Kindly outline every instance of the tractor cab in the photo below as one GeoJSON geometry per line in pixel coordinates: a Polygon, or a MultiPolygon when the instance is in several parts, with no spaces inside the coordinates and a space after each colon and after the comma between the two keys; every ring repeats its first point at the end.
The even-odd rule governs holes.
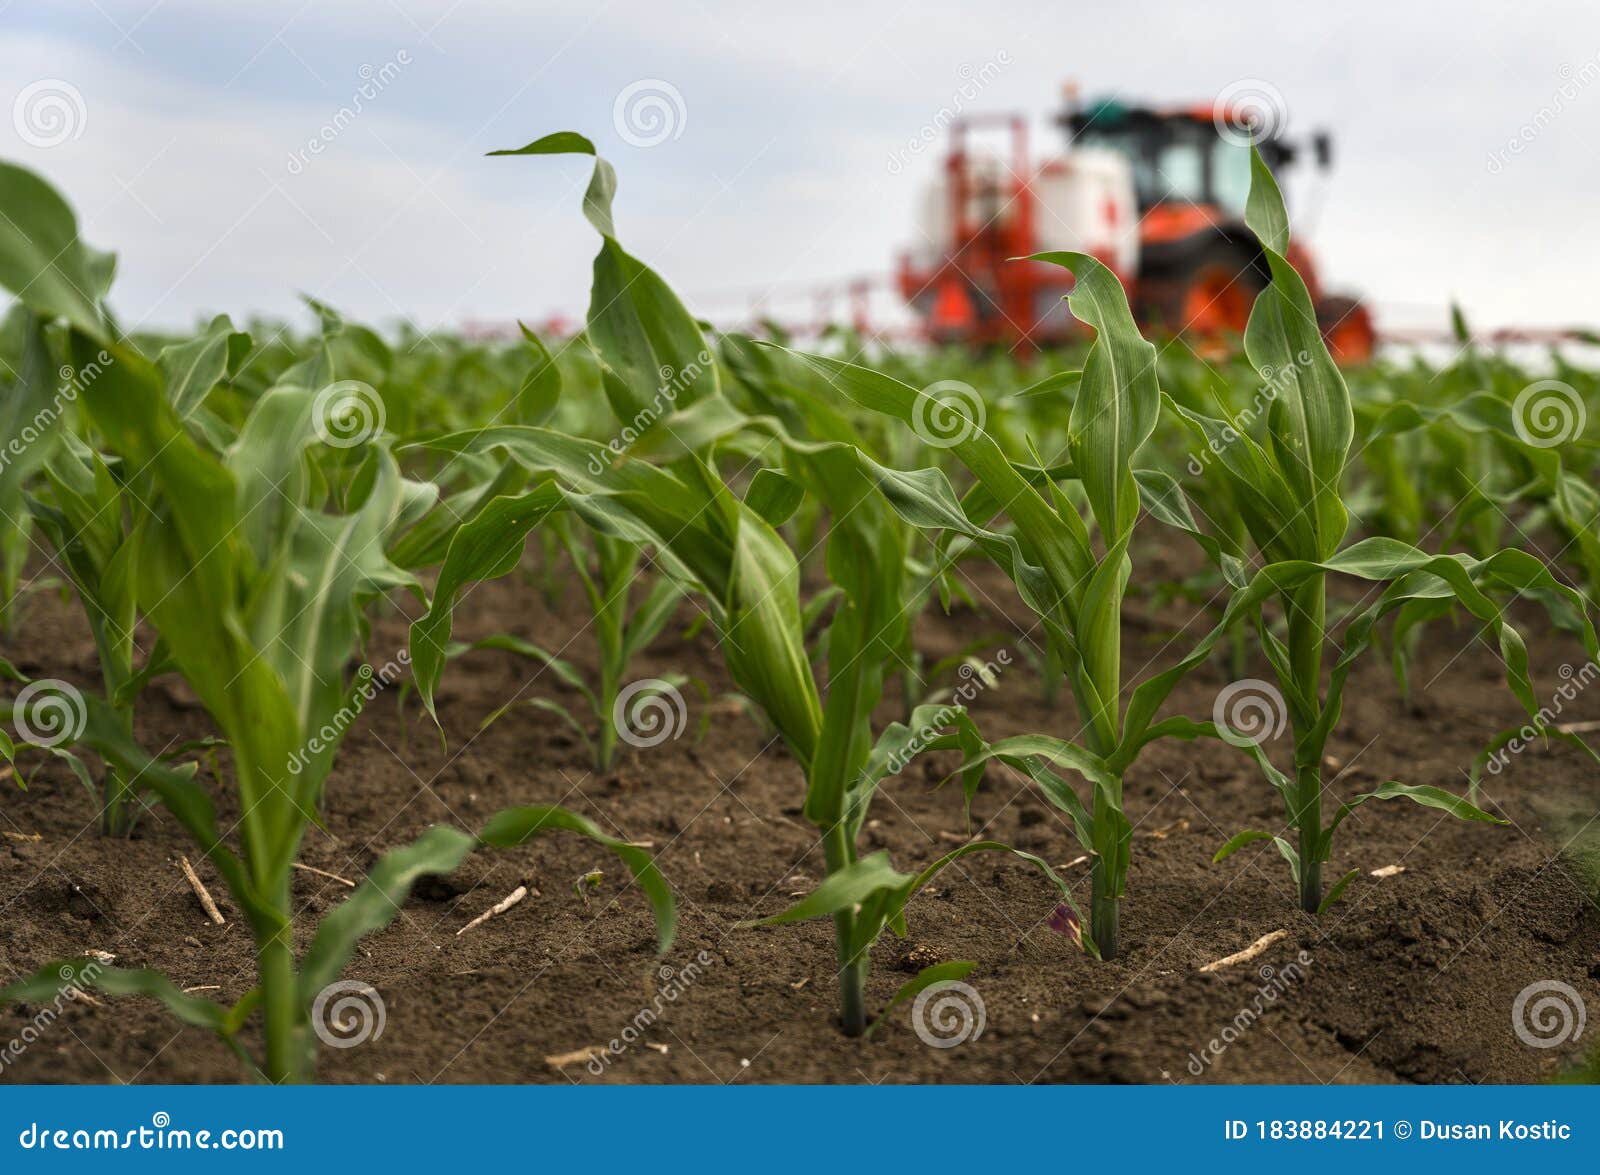
{"type": "MultiPolygon", "coordinates": [[[[1270,278],[1257,241],[1244,222],[1251,179],[1251,141],[1278,177],[1295,164],[1301,147],[1283,137],[1274,122],[1243,103],[1166,108],[1135,106],[1111,99],[1080,107],[1069,98],[1068,108],[1057,120],[1068,133],[1071,150],[1114,151],[1130,168],[1140,218],[1136,307],[1147,324],[1199,336],[1242,335],[1254,297],[1270,278]]],[[[1288,258],[1307,282],[1332,350],[1346,362],[1370,358],[1376,339],[1368,311],[1350,298],[1323,295],[1313,257],[1295,242],[1288,258]]],[[[1308,141],[1318,169],[1331,166],[1331,139],[1319,132],[1308,141]]]]}
{"type": "MultiPolygon", "coordinates": [[[[1070,108],[1059,120],[1075,149],[1112,149],[1128,161],[1141,214],[1170,203],[1212,207],[1242,221],[1250,184],[1250,146],[1240,135],[1219,133],[1216,111],[1210,107],[1163,110],[1130,106],[1110,99],[1084,108],[1070,108]]],[[[1258,144],[1266,161],[1276,173],[1295,160],[1294,146],[1275,136],[1265,138],[1258,144]]],[[[1318,160],[1327,159],[1327,138],[1318,136],[1318,160]]]]}

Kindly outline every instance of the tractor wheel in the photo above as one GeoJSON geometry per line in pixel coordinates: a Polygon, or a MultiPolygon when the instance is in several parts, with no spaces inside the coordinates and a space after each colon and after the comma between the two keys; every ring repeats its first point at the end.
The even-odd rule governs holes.
{"type": "Polygon", "coordinates": [[[1170,332],[1206,339],[1243,334],[1255,298],[1265,284],[1257,267],[1246,253],[1226,240],[1217,239],[1202,246],[1180,264],[1156,271],[1141,281],[1142,307],[1147,321],[1170,332]]]}
{"type": "Polygon", "coordinates": [[[1352,298],[1344,296],[1329,296],[1317,305],[1318,324],[1326,344],[1336,363],[1343,366],[1365,363],[1373,358],[1376,348],[1376,332],[1370,313],[1363,304],[1352,298]]]}

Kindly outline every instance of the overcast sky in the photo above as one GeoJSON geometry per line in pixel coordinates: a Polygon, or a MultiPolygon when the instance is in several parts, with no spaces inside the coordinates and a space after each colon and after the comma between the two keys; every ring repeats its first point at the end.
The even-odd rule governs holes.
{"type": "Polygon", "coordinates": [[[407,317],[426,326],[582,310],[595,240],[578,207],[588,165],[576,159],[484,159],[484,153],[564,128],[586,132],[619,169],[618,234],[704,313],[741,308],[757,291],[890,270],[938,152],[907,149],[951,104],[1034,115],[1037,151],[1059,147],[1049,121],[1067,79],[1085,91],[1166,102],[1204,102],[1239,84],[1280,96],[1290,136],[1326,128],[1336,136],[1336,166],[1327,181],[1291,184],[1297,231],[1314,247],[1332,284],[1366,294],[1387,324],[1438,322],[1453,297],[1482,325],[1599,323],[1600,8],[1591,1],[1532,5],[1351,0],[1336,4],[1043,1],[785,4],[619,0],[315,0],[244,4],[175,0],[0,0],[0,151],[50,177],[78,208],[87,240],[122,254],[113,302],[129,324],[186,326],[203,313],[293,313],[303,290],[370,321],[407,317]],[[670,134],[615,119],[624,94],[663,95],[670,134]],[[359,116],[337,126],[364,85],[359,116]]]}

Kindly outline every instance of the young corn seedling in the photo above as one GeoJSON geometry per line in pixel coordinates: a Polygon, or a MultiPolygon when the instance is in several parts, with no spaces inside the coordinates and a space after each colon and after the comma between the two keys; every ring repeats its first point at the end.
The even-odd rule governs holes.
{"type": "Polygon", "coordinates": [[[622,857],[655,907],[663,947],[672,937],[672,899],[648,855],[561,808],[517,807],[495,816],[476,835],[442,825],[383,857],[350,896],[323,919],[303,956],[294,950],[290,879],[301,841],[315,820],[343,732],[375,690],[372,672],[350,668],[364,640],[364,607],[383,593],[416,584],[387,554],[388,545],[432,505],[435,487],[403,478],[381,430],[351,435],[339,402],[310,387],[281,382],[257,398],[231,446],[218,454],[177,413],[163,372],[114,331],[96,299],[72,211],[44,181],[21,168],[0,164],[0,280],[43,319],[62,323],[76,374],[98,363],[96,378],[81,381],[88,414],[144,493],[130,500],[133,598],[228,744],[237,799],[237,849],[219,825],[211,796],[188,775],[148,758],[100,699],[88,699],[82,741],[125,774],[132,787],[152,793],[201,847],[250,927],[257,953],[257,984],[230,1007],[183,993],[160,972],[102,967],[83,960],[52,964],[0,993],[6,999],[46,999],[65,982],[157,998],[185,1023],[212,1029],[270,1082],[302,1081],[313,1073],[316,1039],[309,1017],[319,994],[340,975],[361,936],[388,925],[420,875],[450,872],[477,845],[511,846],[556,828],[583,833],[622,857]],[[239,1033],[258,1010],[264,1044],[251,1058],[239,1033]]]}
{"type": "Polygon", "coordinates": [[[1357,806],[1371,799],[1405,798],[1468,820],[1499,821],[1466,801],[1438,787],[1391,782],[1341,805],[1326,825],[1323,820],[1325,747],[1340,715],[1344,683],[1354,662],[1371,646],[1380,619],[1459,604],[1494,637],[1506,669],[1507,682],[1530,716],[1537,713],[1523,641],[1492,596],[1512,594],[1539,600],[1573,618],[1592,657],[1596,636],[1577,593],[1557,583],[1543,562],[1521,551],[1503,550],[1479,560],[1465,555],[1432,555],[1392,538],[1371,538],[1342,548],[1349,516],[1342,488],[1354,429],[1347,385],[1323,343],[1306,286],[1287,259],[1289,224],[1277,185],[1257,152],[1247,214],[1273,276],[1254,304],[1244,339],[1247,357],[1274,391],[1264,421],[1222,420],[1173,404],[1214,458],[1208,466],[1233,492],[1210,500],[1233,503],[1238,515],[1217,522],[1224,534],[1246,532],[1265,564],[1232,599],[1222,623],[1144,697],[1136,696],[1130,711],[1152,714],[1172,673],[1184,670],[1206,654],[1226,627],[1253,616],[1293,733],[1293,775],[1285,776],[1260,751],[1258,731],[1217,714],[1222,737],[1251,751],[1283,798],[1291,840],[1263,830],[1246,830],[1222,845],[1217,861],[1257,840],[1271,840],[1289,864],[1304,911],[1317,914],[1338,898],[1357,870],[1347,874],[1324,894],[1321,866],[1329,859],[1332,834],[1357,806]],[[1350,614],[1337,660],[1323,685],[1323,648],[1334,639],[1328,616],[1328,580],[1340,574],[1375,585],[1350,614]],[[1275,601],[1286,625],[1281,637],[1267,625],[1262,605],[1275,601]]]}
{"type": "MultiPolygon", "coordinates": [[[[942,870],[973,851],[1010,850],[994,841],[965,845],[913,876],[895,871],[883,851],[860,857],[856,843],[878,784],[916,753],[919,732],[896,724],[874,745],[870,718],[908,621],[905,528],[884,506],[855,446],[835,440],[795,440],[777,420],[751,421],[721,397],[718,373],[712,368],[687,402],[623,453],[537,427],[492,427],[439,438],[427,447],[448,454],[502,451],[543,481],[521,500],[503,498],[462,531],[446,559],[430,611],[413,627],[412,648],[419,688],[426,695],[437,681],[457,585],[511,569],[527,532],[557,500],[600,533],[652,546],[663,571],[703,600],[714,622],[725,661],[739,689],[762,710],[807,775],[804,814],[822,839],[827,877],[808,898],[769,922],[829,916],[835,924],[842,1028],[851,1036],[866,1030],[868,954],[886,927],[904,934],[906,902],[942,870]],[[817,496],[830,512],[825,566],[839,591],[823,642],[828,669],[825,690],[808,660],[797,557],[776,530],[808,494],[817,496]],[[750,447],[783,460],[754,474],[741,498],[716,471],[716,454],[750,453],[750,447]],[[661,464],[639,459],[642,451],[654,452],[661,464]]],[[[694,321],[661,279],[623,251],[615,239],[610,205],[616,179],[609,164],[597,157],[584,209],[604,240],[596,265],[588,337],[603,367],[608,395],[619,418],[632,420],[662,365],[679,370],[706,346],[694,321]]],[[[538,140],[515,154],[595,153],[591,144],[571,133],[538,140]]],[[[962,717],[955,708],[928,708],[914,716],[926,739],[962,717]]],[[[1066,886],[1040,858],[1018,853],[1045,872],[1067,896],[1066,886]]]]}
{"type": "MultiPolygon", "coordinates": [[[[584,701],[597,731],[592,736],[588,725],[563,705],[550,699],[533,699],[523,704],[555,714],[572,729],[588,748],[595,771],[608,773],[616,762],[620,732],[628,731],[628,714],[650,704],[651,691],[674,689],[690,680],[682,673],[649,679],[644,689],[625,696],[629,666],[635,656],[655,639],[671,620],[682,597],[681,587],[668,576],[646,576],[641,547],[624,539],[575,527],[568,517],[551,517],[546,528],[558,535],[592,613],[592,630],[599,652],[598,678],[591,684],[577,666],[527,639],[504,633],[450,646],[451,656],[473,649],[498,649],[531,659],[547,669],[584,701]],[[633,590],[640,577],[647,581],[642,595],[633,590]]],[[[482,724],[486,727],[520,703],[510,702],[491,713],[482,724]]]]}
{"type": "Polygon", "coordinates": [[[1212,725],[1174,716],[1151,728],[1124,721],[1120,615],[1131,572],[1129,548],[1142,507],[1215,551],[1221,565],[1236,576],[1238,563],[1201,533],[1172,477],[1160,471],[1134,465],[1155,427],[1160,405],[1153,347],[1140,336],[1123,291],[1112,273],[1092,257],[1074,253],[1046,253],[1035,259],[1066,266],[1076,277],[1070,308],[1097,331],[1079,380],[1058,379],[1050,385],[1057,393],[1076,383],[1066,438],[1067,463],[1054,466],[1015,463],[987,429],[982,405],[968,404],[963,414],[957,404],[865,368],[821,357],[801,356],[856,405],[900,419],[921,435],[935,429],[940,443],[968,469],[975,484],[960,498],[937,468],[908,473],[873,466],[879,489],[909,523],[971,541],[1008,574],[1042,623],[1049,657],[1059,664],[1076,704],[1082,740],[1029,736],[1000,740],[971,756],[964,768],[971,788],[985,760],[997,759],[1022,769],[1069,818],[1074,835],[1092,856],[1091,924],[1083,945],[1105,959],[1119,953],[1119,906],[1125,890],[1132,830],[1123,808],[1123,777],[1145,744],[1167,734],[1187,739],[1216,733],[1212,725]],[[1092,795],[1087,805],[1051,767],[1065,767],[1087,781],[1092,795]],[[993,529],[990,521],[1003,513],[1010,527],[993,529]]]}

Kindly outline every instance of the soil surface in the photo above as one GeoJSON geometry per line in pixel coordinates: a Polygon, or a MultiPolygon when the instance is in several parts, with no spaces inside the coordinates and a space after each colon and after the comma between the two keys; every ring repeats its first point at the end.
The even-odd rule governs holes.
{"type": "MultiPolygon", "coordinates": [[[[1240,753],[1219,743],[1156,742],[1127,775],[1126,806],[1136,828],[1120,958],[1097,963],[1050,926],[1054,890],[1013,856],[968,856],[910,904],[908,939],[885,938],[873,954],[869,996],[876,1010],[922,965],[971,959],[983,1031],[951,1048],[925,1044],[906,1002],[866,1041],[837,1032],[831,923],[740,930],[735,923],[779,911],[820,879],[823,852],[800,812],[803,782],[796,765],[735,700],[712,638],[690,606],[633,668],[632,678],[691,674],[684,733],[655,747],[624,747],[616,770],[597,776],[581,741],[549,712],[518,706],[480,733],[482,719],[511,698],[579,701],[549,673],[506,652],[474,652],[448,667],[439,703],[447,747],[415,703],[392,689],[374,701],[347,736],[326,792],[326,831],[311,830],[301,860],[351,881],[436,822],[474,828],[499,809],[521,803],[562,803],[653,849],[681,904],[677,945],[658,959],[649,908],[614,858],[580,838],[560,833],[510,852],[475,855],[454,875],[420,884],[393,925],[365,940],[344,976],[374,986],[383,1002],[382,1032],[354,1047],[322,1049],[318,1079],[333,1082],[1532,1082],[1551,1078],[1593,1039],[1532,1048],[1514,1029],[1514,1001],[1536,981],[1567,983],[1600,1018],[1600,909],[1591,858],[1600,771],[1573,747],[1533,745],[1485,780],[1484,803],[1511,825],[1468,824],[1402,801],[1364,805],[1338,831],[1326,880],[1359,870],[1340,903],[1319,920],[1298,913],[1285,861],[1266,843],[1212,865],[1217,846],[1243,827],[1282,828],[1279,797],[1240,753]],[[1279,930],[1286,933],[1256,958],[1207,973],[1202,967],[1279,930]],[[521,884],[527,900],[464,934],[457,932],[521,884]],[[591,1063],[570,1056],[615,1039],[622,1047],[591,1063]]],[[[111,952],[120,966],[157,968],[208,997],[232,1002],[252,986],[253,946],[219,879],[164,811],[151,812],[127,842],[99,837],[89,797],[61,762],[27,755],[28,791],[0,786],[0,983],[87,950],[111,952]],[[195,862],[227,920],[211,925],[179,869],[181,853],[195,862]]],[[[1520,715],[1491,648],[1448,621],[1425,632],[1413,705],[1404,704],[1384,654],[1371,655],[1352,677],[1327,776],[1345,798],[1393,778],[1463,791],[1475,752],[1520,715]]],[[[36,1006],[0,1008],[2,1082],[236,1082],[239,1061],[207,1032],[181,1027],[153,1001],[105,997],[72,1002],[35,1034],[36,1006]]],[[[966,822],[959,786],[935,786],[956,761],[946,753],[888,781],[875,802],[864,848],[887,848],[900,870],[923,866],[976,832],[1040,854],[1073,879],[1086,909],[1089,871],[1063,817],[1009,769],[991,769],[966,822]]],[[[1011,661],[970,706],[985,734],[1077,733],[1069,700],[1047,707],[1028,656],[1039,634],[1003,578],[975,567],[966,576],[978,606],[927,612],[917,634],[930,664],[984,636],[1011,661]]],[[[462,638],[507,631],[542,641],[589,671],[595,659],[578,590],[547,603],[531,568],[474,589],[457,614],[462,638]]],[[[26,673],[95,686],[94,647],[74,602],[40,596],[5,653],[26,673]]],[[[1190,605],[1130,600],[1124,660],[1129,678],[1171,659],[1210,622],[1190,605]]],[[[208,718],[177,677],[157,680],[141,701],[137,733],[152,750],[208,734],[208,718]]],[[[1529,635],[1539,696],[1547,699],[1585,659],[1574,640],[1529,635]]],[[[303,870],[295,875],[298,944],[349,891],[340,882],[303,870]]],[[[1221,655],[1180,686],[1167,710],[1205,718],[1233,676],[1221,655]]],[[[377,621],[368,660],[378,667],[404,645],[405,617],[394,609],[377,621]]],[[[1562,720],[1600,718],[1600,689],[1567,704],[1562,720]]],[[[206,768],[225,827],[237,808],[206,768]]],[[[1288,733],[1266,745],[1281,765],[1290,753],[1288,733]]],[[[878,725],[900,716],[892,689],[878,725]]],[[[1542,616],[1527,615],[1524,632],[1545,633],[1542,616]]],[[[923,1008],[931,1040],[942,1015],[923,1008]]]]}

